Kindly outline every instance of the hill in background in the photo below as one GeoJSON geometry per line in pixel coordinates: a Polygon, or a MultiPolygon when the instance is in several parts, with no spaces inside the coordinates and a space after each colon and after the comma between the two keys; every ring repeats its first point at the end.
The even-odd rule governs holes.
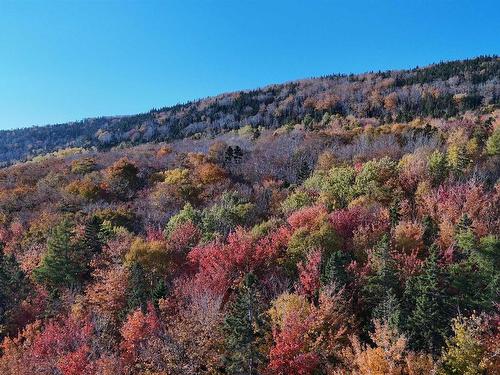
{"type": "Polygon", "coordinates": [[[147,113],[130,116],[116,116],[87,119],[79,122],[28,128],[0,132],[0,163],[6,164],[66,148],[85,148],[108,149],[118,145],[123,146],[193,137],[212,136],[231,130],[249,126],[254,129],[263,129],[277,128],[286,124],[325,122],[329,117],[336,116],[344,117],[351,116],[368,121],[374,125],[397,122],[407,122],[419,117],[449,118],[467,111],[498,106],[500,102],[499,82],[500,72],[500,59],[495,56],[459,61],[446,62],[412,70],[392,71],[354,75],[336,75],[272,85],[259,89],[229,93],[192,102],[159,109],[154,109],[147,113]]]}

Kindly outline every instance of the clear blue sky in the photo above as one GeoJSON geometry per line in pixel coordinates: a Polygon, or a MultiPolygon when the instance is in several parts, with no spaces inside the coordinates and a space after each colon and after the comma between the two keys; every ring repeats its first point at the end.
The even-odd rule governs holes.
{"type": "Polygon", "coordinates": [[[268,84],[338,72],[344,73],[412,67],[438,61],[500,53],[500,1],[427,0],[387,1],[318,0],[256,1],[235,0],[121,1],[12,1],[0,0],[0,129],[64,122],[102,115],[129,114],[234,90],[259,87],[268,84]]]}

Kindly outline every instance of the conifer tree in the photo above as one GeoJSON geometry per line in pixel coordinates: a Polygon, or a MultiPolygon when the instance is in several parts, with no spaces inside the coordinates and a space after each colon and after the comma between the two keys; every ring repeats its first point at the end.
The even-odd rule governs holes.
{"type": "Polygon", "coordinates": [[[372,312],[372,319],[373,319],[385,322],[390,328],[394,329],[399,330],[401,325],[401,310],[399,301],[397,297],[391,287],[386,293],[384,297],[374,308],[372,312]]]}
{"type": "Polygon", "coordinates": [[[151,293],[153,302],[156,308],[157,306],[158,308],[158,301],[161,299],[166,297],[168,292],[167,287],[164,280],[162,278],[157,284],[151,293]]]}
{"type": "Polygon", "coordinates": [[[477,245],[476,238],[472,229],[472,221],[466,213],[461,217],[455,229],[455,241],[458,248],[465,254],[469,254],[477,245]]]}
{"type": "Polygon", "coordinates": [[[241,162],[241,161],[243,157],[243,152],[240,146],[237,145],[236,147],[235,145],[233,157],[235,162],[237,163],[241,162]]]}
{"type": "Polygon", "coordinates": [[[429,169],[430,174],[432,179],[432,184],[436,187],[442,184],[448,175],[448,162],[445,154],[441,153],[440,151],[436,150],[430,156],[428,161],[429,169]]]}
{"type": "Polygon", "coordinates": [[[233,148],[230,146],[228,146],[225,152],[225,160],[228,164],[229,163],[233,160],[234,156],[233,148]]]}
{"type": "Polygon", "coordinates": [[[393,315],[389,316],[384,316],[384,312],[388,312],[391,309],[399,306],[398,297],[400,289],[396,266],[390,254],[390,245],[388,236],[384,235],[377,245],[372,255],[371,262],[372,273],[367,279],[366,283],[363,288],[363,296],[372,314],[371,319],[376,318],[381,318],[387,321],[398,322],[399,311],[395,310],[393,315]]]}
{"type": "Polygon", "coordinates": [[[496,156],[500,155],[500,129],[497,128],[493,133],[488,139],[486,143],[486,151],[488,155],[492,156],[496,156]]]}
{"type": "Polygon", "coordinates": [[[346,268],[349,263],[351,259],[346,253],[340,250],[332,252],[322,266],[320,278],[322,285],[330,285],[335,284],[339,288],[344,287],[350,280],[348,272],[347,273],[346,268]]]}
{"type": "Polygon", "coordinates": [[[396,227],[400,220],[400,216],[401,216],[399,211],[400,209],[400,204],[399,200],[395,200],[393,204],[391,206],[389,210],[391,225],[392,228],[396,227]]]}
{"type": "Polygon", "coordinates": [[[4,255],[3,250],[4,244],[0,242],[0,342],[3,337],[8,332],[9,316],[14,308],[29,294],[29,282],[24,273],[20,268],[18,263],[13,255],[4,255]]]}
{"type": "Polygon", "coordinates": [[[447,329],[447,324],[449,316],[445,292],[443,284],[444,280],[444,276],[438,264],[438,251],[436,247],[432,245],[429,255],[424,264],[422,273],[409,279],[407,282],[404,294],[406,320],[405,325],[411,347],[417,350],[429,350],[435,353],[441,348],[447,329]]]}
{"type": "Polygon", "coordinates": [[[487,311],[491,310],[498,299],[498,291],[500,287],[500,240],[496,237],[491,235],[482,238],[478,241],[469,233],[470,229],[465,229],[462,222],[460,225],[459,234],[461,233],[461,239],[457,239],[457,246],[462,250],[462,259],[458,262],[450,264],[448,268],[451,289],[455,291],[452,296],[452,301],[455,311],[463,313],[478,311],[487,311]]]}
{"type": "Polygon", "coordinates": [[[240,286],[235,300],[231,306],[228,315],[225,320],[224,328],[226,335],[226,364],[229,374],[240,374],[251,375],[258,374],[265,360],[265,356],[261,350],[266,334],[267,322],[263,308],[259,291],[257,278],[253,273],[249,273],[245,277],[240,286]]]}
{"type": "Polygon", "coordinates": [[[426,215],[423,219],[422,223],[423,225],[423,234],[422,239],[425,247],[428,248],[432,245],[437,237],[439,232],[439,228],[435,221],[430,216],[426,215]]]}
{"type": "Polygon", "coordinates": [[[142,266],[139,262],[133,262],[130,268],[130,272],[128,290],[128,295],[127,302],[129,310],[134,310],[140,307],[144,312],[147,304],[148,296],[148,287],[146,277],[144,270],[142,266]]]}
{"type": "Polygon", "coordinates": [[[302,182],[308,178],[310,174],[310,169],[308,163],[305,161],[304,160],[301,164],[301,165],[297,172],[297,180],[300,182],[302,182]]]}
{"type": "Polygon", "coordinates": [[[99,236],[101,229],[101,223],[99,219],[94,216],[89,220],[85,223],[84,234],[82,241],[82,247],[87,256],[90,257],[95,254],[100,253],[102,245],[99,236]]]}
{"type": "Polygon", "coordinates": [[[73,227],[70,221],[65,218],[53,229],[52,233],[47,242],[47,250],[41,261],[41,263],[34,271],[35,280],[48,286],[50,289],[62,287],[80,287],[82,280],[87,271],[87,265],[82,254],[81,246],[73,241],[73,237],[72,233],[73,227]]]}

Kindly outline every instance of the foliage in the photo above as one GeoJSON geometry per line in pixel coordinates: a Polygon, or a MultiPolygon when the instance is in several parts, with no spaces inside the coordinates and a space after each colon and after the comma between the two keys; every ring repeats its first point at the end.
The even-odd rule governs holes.
{"type": "Polygon", "coordinates": [[[90,158],[75,159],[71,164],[71,171],[72,173],[81,174],[86,174],[91,172],[95,170],[96,168],[96,162],[94,158],[88,157],[90,158]]]}
{"type": "Polygon", "coordinates": [[[225,236],[233,229],[237,226],[245,224],[249,220],[249,216],[253,208],[252,204],[244,201],[235,193],[224,193],[221,197],[218,203],[202,212],[201,224],[203,229],[204,237],[208,239],[212,238],[217,234],[225,236]]]}
{"type": "Polygon", "coordinates": [[[363,294],[367,304],[373,308],[372,313],[374,317],[387,321],[393,328],[397,328],[399,323],[399,304],[395,299],[399,292],[400,286],[395,263],[391,256],[389,249],[389,238],[385,235],[379,242],[370,257],[370,264],[371,272],[368,276],[365,284],[363,287],[363,294]]]}
{"type": "Polygon", "coordinates": [[[446,156],[436,149],[429,157],[428,163],[429,167],[429,171],[434,186],[438,186],[443,183],[447,176],[448,172],[448,162],[446,156]]]}
{"type": "Polygon", "coordinates": [[[453,322],[452,326],[454,335],[451,339],[447,340],[445,350],[443,354],[443,363],[441,371],[444,374],[462,374],[466,375],[479,374],[484,374],[485,370],[483,366],[482,361],[484,351],[479,340],[480,326],[480,318],[473,316],[470,318],[456,318],[453,322]]]}
{"type": "Polygon", "coordinates": [[[126,158],[122,158],[109,167],[105,172],[106,176],[106,183],[110,191],[120,199],[125,199],[130,197],[140,185],[140,180],[138,176],[138,168],[126,158]]]}
{"type": "Polygon", "coordinates": [[[47,250],[41,261],[39,266],[34,271],[34,276],[37,282],[43,283],[50,288],[67,287],[76,287],[80,286],[88,270],[86,254],[82,252],[81,244],[75,242],[72,232],[72,223],[67,219],[63,219],[53,230],[47,242],[47,250]]]}
{"type": "Polygon", "coordinates": [[[354,336],[351,339],[352,349],[345,352],[346,361],[353,361],[347,365],[353,369],[353,374],[365,375],[374,374],[378,375],[387,374],[397,375],[402,374],[432,374],[435,370],[435,366],[432,357],[411,352],[406,349],[406,340],[404,336],[399,335],[396,329],[392,328],[386,323],[379,321],[374,321],[374,332],[369,335],[375,345],[374,347],[361,344],[358,338],[354,336]]]}
{"type": "Polygon", "coordinates": [[[171,255],[167,246],[167,244],[162,241],[148,241],[138,238],[131,245],[130,249],[125,256],[125,264],[131,265],[129,264],[137,263],[141,265],[146,272],[156,272],[164,275],[170,265],[171,255]]]}
{"type": "Polygon", "coordinates": [[[358,194],[365,195],[377,201],[386,202],[392,200],[392,195],[394,192],[394,180],[396,177],[396,166],[395,162],[386,157],[379,160],[371,160],[364,164],[355,181],[355,188],[358,194]]]}
{"type": "Polygon", "coordinates": [[[226,343],[226,365],[231,374],[258,374],[265,363],[266,356],[263,350],[266,338],[266,331],[267,319],[263,310],[258,289],[257,279],[252,273],[248,273],[244,278],[238,290],[235,300],[231,306],[225,321],[226,343]]]}
{"type": "Polygon", "coordinates": [[[327,76],[204,99],[133,116],[90,119],[79,123],[0,132],[0,172],[0,374],[262,374],[419,374],[498,373],[499,364],[498,295],[500,276],[500,186],[498,182],[499,58],[492,56],[403,71],[327,76]]]}
{"type": "Polygon", "coordinates": [[[449,310],[444,282],[445,276],[438,263],[437,252],[437,247],[431,247],[430,254],[423,266],[422,273],[411,278],[407,281],[404,294],[405,298],[404,306],[406,323],[404,325],[408,336],[410,347],[416,350],[423,350],[431,352],[438,353],[443,344],[443,338],[448,334],[449,310]]]}
{"type": "Polygon", "coordinates": [[[486,150],[488,155],[492,156],[496,156],[500,155],[500,128],[497,128],[493,133],[488,139],[486,143],[486,150]]]}
{"type": "Polygon", "coordinates": [[[5,255],[3,251],[3,244],[0,242],[0,338],[9,333],[12,332],[14,327],[8,327],[9,323],[13,323],[13,317],[22,300],[30,293],[30,283],[25,274],[20,268],[18,263],[13,255],[5,255]]]}
{"type": "Polygon", "coordinates": [[[311,205],[313,201],[312,197],[305,191],[296,191],[288,196],[281,204],[281,209],[284,214],[288,214],[301,208],[311,205]]]}

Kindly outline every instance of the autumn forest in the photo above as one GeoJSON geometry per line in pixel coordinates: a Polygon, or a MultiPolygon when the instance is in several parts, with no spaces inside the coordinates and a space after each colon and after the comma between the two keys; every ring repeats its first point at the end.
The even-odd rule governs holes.
{"type": "Polygon", "coordinates": [[[227,94],[129,116],[88,119],[80,122],[0,132],[0,358],[0,374],[30,375],[193,374],[359,375],[500,374],[499,290],[500,279],[500,58],[484,56],[469,60],[445,62],[410,70],[320,77],[227,94]]]}

